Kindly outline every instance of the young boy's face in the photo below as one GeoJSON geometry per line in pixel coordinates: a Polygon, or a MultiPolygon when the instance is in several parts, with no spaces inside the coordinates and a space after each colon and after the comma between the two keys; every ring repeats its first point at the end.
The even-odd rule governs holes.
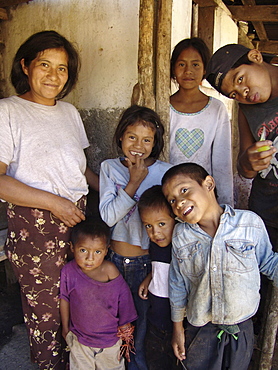
{"type": "Polygon", "coordinates": [[[243,64],[235,69],[231,69],[226,75],[223,80],[221,87],[221,91],[230,98],[234,99],[241,103],[246,104],[254,104],[266,102],[270,97],[272,90],[271,81],[270,76],[266,69],[261,66],[263,65],[254,61],[251,65],[243,64]]]}
{"type": "Polygon", "coordinates": [[[163,186],[162,190],[167,200],[170,204],[175,215],[178,216],[181,220],[191,224],[199,223],[209,216],[209,209],[211,205],[211,197],[210,192],[214,190],[215,185],[212,177],[208,175],[201,185],[196,181],[192,179],[188,176],[183,174],[178,174],[166,182],[163,186]]]}
{"type": "Polygon", "coordinates": [[[171,216],[168,209],[165,207],[158,209],[152,209],[148,208],[142,211],[140,215],[149,237],[152,242],[156,243],[160,247],[166,247],[170,244],[172,237],[173,229],[175,224],[175,220],[171,216]]]}
{"type": "Polygon", "coordinates": [[[75,245],[71,245],[71,249],[74,254],[75,261],[84,273],[87,274],[92,271],[97,269],[102,263],[106,255],[108,250],[107,246],[106,239],[97,237],[92,239],[90,236],[84,236],[78,240],[78,241],[75,245]]]}

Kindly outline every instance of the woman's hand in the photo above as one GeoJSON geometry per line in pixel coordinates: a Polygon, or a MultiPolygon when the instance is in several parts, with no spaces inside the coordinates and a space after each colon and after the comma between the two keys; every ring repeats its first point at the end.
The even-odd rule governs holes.
{"type": "Polygon", "coordinates": [[[63,222],[64,222],[66,226],[71,227],[75,226],[75,225],[83,220],[85,220],[85,216],[81,210],[72,202],[68,199],[57,196],[57,198],[53,200],[53,205],[50,206],[50,211],[59,219],[63,222]]]}

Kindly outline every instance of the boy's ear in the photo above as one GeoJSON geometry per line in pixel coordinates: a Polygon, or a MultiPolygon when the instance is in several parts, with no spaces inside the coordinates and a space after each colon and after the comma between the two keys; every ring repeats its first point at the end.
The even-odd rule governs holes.
{"type": "Polygon", "coordinates": [[[74,249],[72,242],[70,242],[70,249],[73,253],[74,249]]]}
{"type": "Polygon", "coordinates": [[[209,192],[210,191],[214,191],[215,187],[215,181],[213,177],[209,175],[205,178],[204,183],[205,185],[209,192]]]}
{"type": "Polygon", "coordinates": [[[251,49],[248,53],[248,58],[251,62],[256,63],[257,63],[261,64],[263,61],[263,57],[260,51],[256,49],[251,49]]]}

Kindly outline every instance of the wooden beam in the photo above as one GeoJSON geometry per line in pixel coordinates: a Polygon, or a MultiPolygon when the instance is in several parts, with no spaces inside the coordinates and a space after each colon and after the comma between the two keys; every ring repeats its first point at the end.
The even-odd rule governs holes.
{"type": "Polygon", "coordinates": [[[255,21],[251,23],[253,24],[253,26],[256,31],[257,35],[260,40],[268,41],[268,37],[264,26],[263,23],[264,22],[255,21]]]}
{"type": "Polygon", "coordinates": [[[198,20],[198,36],[203,39],[206,44],[208,47],[211,53],[213,53],[213,35],[214,29],[215,11],[215,7],[199,7],[199,12],[198,10],[199,15],[198,20]]]}
{"type": "Polygon", "coordinates": [[[273,54],[277,54],[278,56],[278,41],[258,41],[257,46],[259,50],[265,52],[273,54]]]}
{"type": "Polygon", "coordinates": [[[33,1],[31,0],[0,0],[0,7],[7,7],[17,5],[22,3],[26,3],[30,1],[33,1]]]}
{"type": "Polygon", "coordinates": [[[6,9],[0,8],[0,20],[8,20],[8,15],[6,9]]]}
{"type": "Polygon", "coordinates": [[[155,103],[154,90],[155,92],[154,81],[155,70],[154,61],[154,12],[154,0],[140,0],[139,21],[139,34],[138,57],[138,83],[134,86],[131,101],[132,104],[143,105],[155,110],[155,103]]]}
{"type": "MultiPolygon", "coordinates": [[[[268,38],[264,25],[262,21],[252,21],[253,27],[255,28],[257,35],[260,40],[268,40],[268,38]]],[[[242,4],[246,6],[252,5],[250,6],[256,6],[256,1],[254,0],[242,0],[242,4]]]]}
{"type": "Polygon", "coordinates": [[[156,41],[156,111],[159,115],[164,125],[165,131],[164,139],[165,145],[164,150],[164,154],[166,161],[169,161],[169,144],[170,140],[169,135],[169,117],[170,107],[169,103],[170,93],[170,67],[171,45],[171,35],[172,13],[172,0],[157,0],[157,18],[156,41]]]}
{"type": "Polygon", "coordinates": [[[232,14],[234,18],[238,20],[251,21],[251,22],[256,21],[260,21],[277,22],[278,16],[278,5],[245,5],[243,6],[228,6],[228,8],[232,14]]]}

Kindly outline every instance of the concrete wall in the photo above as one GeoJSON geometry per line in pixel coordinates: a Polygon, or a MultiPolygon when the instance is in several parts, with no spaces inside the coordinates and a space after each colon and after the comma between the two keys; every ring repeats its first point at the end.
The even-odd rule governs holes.
{"type": "MultiPolygon", "coordinates": [[[[65,99],[75,105],[80,111],[88,136],[91,145],[87,152],[89,166],[98,173],[101,161],[116,154],[111,145],[114,130],[123,109],[129,107],[133,87],[137,81],[137,65],[139,22],[139,8],[140,0],[35,0],[9,9],[9,20],[1,22],[1,37],[5,42],[5,48],[2,55],[3,62],[0,68],[1,77],[5,82],[0,84],[4,96],[14,95],[14,89],[8,81],[12,60],[19,46],[32,34],[39,31],[54,29],[76,44],[80,53],[82,65],[78,83],[73,92],[65,99]]],[[[191,19],[191,0],[173,0],[172,46],[183,38],[190,37],[191,19]]]]}
{"type": "MultiPolygon", "coordinates": [[[[140,0],[35,0],[9,8],[9,20],[0,22],[0,40],[5,41],[5,47],[0,56],[0,89],[5,97],[15,93],[9,81],[9,75],[13,57],[20,44],[26,40],[30,35],[41,30],[54,29],[76,44],[80,53],[82,65],[78,83],[75,89],[66,99],[79,109],[91,144],[87,152],[89,166],[98,173],[101,161],[116,154],[111,145],[114,130],[123,109],[129,106],[133,87],[137,81],[137,64],[139,21],[138,17],[140,0]]],[[[192,0],[173,0],[172,35],[172,49],[182,39],[191,36],[192,0]]],[[[222,9],[217,7],[214,37],[215,50],[228,42],[237,42],[237,28],[235,24],[222,9]]],[[[208,90],[210,94],[215,95],[215,91],[208,90]]],[[[226,101],[228,107],[231,101],[226,101]]],[[[172,85],[173,91],[176,87],[172,85]]]]}
{"type": "MultiPolygon", "coordinates": [[[[112,155],[111,148],[111,138],[120,113],[125,108],[129,106],[133,86],[137,81],[138,20],[139,6],[139,0],[39,0],[29,2],[10,9],[9,20],[1,22],[1,35],[6,44],[3,53],[3,78],[8,81],[13,56],[20,45],[32,34],[39,31],[54,29],[76,44],[80,53],[82,65],[78,83],[75,89],[66,99],[77,107],[81,112],[90,141],[92,145],[88,151],[88,158],[90,167],[97,171],[100,163],[103,159],[112,155]]],[[[7,82],[3,87],[4,96],[12,95],[14,91],[11,85],[7,82]]]]}

